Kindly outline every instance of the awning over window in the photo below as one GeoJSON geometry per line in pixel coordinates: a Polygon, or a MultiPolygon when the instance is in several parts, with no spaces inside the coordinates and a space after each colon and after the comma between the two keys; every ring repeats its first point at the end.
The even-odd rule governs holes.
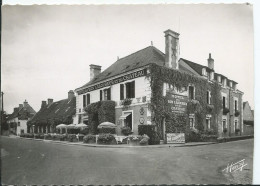
{"type": "Polygon", "coordinates": [[[123,115],[118,118],[121,120],[127,119],[125,118],[130,115],[131,115],[131,113],[124,113],[123,115]]]}

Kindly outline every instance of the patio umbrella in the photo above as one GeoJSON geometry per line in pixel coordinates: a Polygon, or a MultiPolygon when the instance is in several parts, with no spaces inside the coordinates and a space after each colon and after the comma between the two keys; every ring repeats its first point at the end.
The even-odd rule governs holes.
{"type": "Polygon", "coordinates": [[[82,123],[78,124],[74,127],[77,128],[88,128],[88,125],[84,124],[85,123],[82,123]]]}
{"type": "MultiPolygon", "coordinates": [[[[61,129],[64,128],[66,129],[66,134],[67,132],[67,125],[65,124],[60,124],[55,127],[61,129]]],[[[62,130],[60,130],[60,133],[62,133],[62,130]]]]}
{"type": "Polygon", "coordinates": [[[55,127],[57,128],[66,128],[68,126],[65,124],[60,124],[55,127]]]}
{"type": "Polygon", "coordinates": [[[104,122],[98,125],[99,130],[101,128],[116,128],[117,127],[114,123],[108,122],[104,122]]]}
{"type": "Polygon", "coordinates": [[[76,124],[70,124],[66,126],[68,127],[67,128],[71,129],[75,129],[76,128],[76,124]]]}

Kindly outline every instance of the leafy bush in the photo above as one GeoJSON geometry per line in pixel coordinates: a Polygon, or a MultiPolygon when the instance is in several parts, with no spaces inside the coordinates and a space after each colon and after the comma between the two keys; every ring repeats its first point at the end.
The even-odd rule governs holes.
{"type": "Polygon", "coordinates": [[[186,132],[185,134],[186,138],[185,136],[185,142],[197,142],[201,141],[201,134],[197,129],[193,128],[189,128],[186,132]]]}
{"type": "Polygon", "coordinates": [[[126,135],[126,136],[133,133],[131,128],[129,127],[124,126],[124,127],[121,128],[121,130],[122,134],[126,135]]]}
{"type": "Polygon", "coordinates": [[[115,128],[101,128],[97,130],[100,132],[98,133],[106,133],[115,134],[116,132],[115,128]]]}
{"type": "Polygon", "coordinates": [[[34,134],[30,133],[24,133],[19,135],[21,136],[19,137],[30,138],[34,138],[34,134]]]}
{"type": "Polygon", "coordinates": [[[241,114],[240,113],[237,109],[235,112],[235,116],[237,117],[241,114]]]}
{"type": "Polygon", "coordinates": [[[34,138],[37,139],[44,139],[44,134],[40,133],[36,133],[38,134],[34,134],[34,138]]]}
{"type": "Polygon", "coordinates": [[[78,141],[76,134],[68,134],[67,140],[70,142],[74,142],[78,141]]]}
{"type": "Polygon", "coordinates": [[[224,128],[223,131],[225,134],[227,132],[227,128],[224,128]]]}
{"type": "Polygon", "coordinates": [[[140,141],[140,145],[147,145],[149,140],[149,138],[144,138],[140,141]]]}
{"type": "Polygon", "coordinates": [[[155,125],[138,125],[138,131],[139,135],[144,135],[144,134],[148,135],[150,139],[149,140],[149,145],[160,144],[160,138],[158,134],[155,130],[155,125]]]}
{"type": "Polygon", "coordinates": [[[218,141],[217,140],[217,135],[213,135],[201,134],[201,141],[214,142],[218,141]]]}
{"type": "Polygon", "coordinates": [[[226,107],[224,108],[223,109],[223,115],[227,115],[225,114],[229,113],[230,110],[226,107]]]}
{"type": "Polygon", "coordinates": [[[235,129],[235,133],[239,133],[240,131],[240,129],[235,129]]]}
{"type": "Polygon", "coordinates": [[[89,132],[89,128],[84,128],[80,130],[80,134],[87,135],[89,132]]]}
{"type": "Polygon", "coordinates": [[[98,144],[116,144],[116,140],[114,136],[115,135],[109,134],[100,134],[98,137],[98,141],[97,139],[98,144]]]}
{"type": "Polygon", "coordinates": [[[208,129],[203,133],[207,135],[213,135],[217,133],[212,129],[208,129]]]}
{"type": "Polygon", "coordinates": [[[96,143],[96,135],[92,135],[90,134],[85,136],[84,135],[83,142],[84,143],[96,143]]]}
{"type": "Polygon", "coordinates": [[[51,134],[47,133],[49,134],[44,134],[44,139],[47,140],[51,140],[52,138],[51,134]]]}

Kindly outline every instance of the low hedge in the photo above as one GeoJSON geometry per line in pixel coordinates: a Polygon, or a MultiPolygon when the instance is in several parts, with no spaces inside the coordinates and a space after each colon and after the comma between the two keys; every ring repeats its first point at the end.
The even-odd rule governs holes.
{"type": "Polygon", "coordinates": [[[132,134],[133,133],[131,128],[129,127],[122,127],[121,130],[122,134],[127,136],[128,135],[132,134]]]}
{"type": "Polygon", "coordinates": [[[76,134],[68,134],[67,140],[70,142],[74,142],[78,141],[76,134]]]}
{"type": "Polygon", "coordinates": [[[138,131],[139,135],[144,135],[144,134],[148,135],[149,139],[150,138],[148,142],[150,146],[151,145],[160,144],[160,138],[158,134],[155,130],[155,125],[138,125],[138,131]]]}
{"type": "Polygon", "coordinates": [[[84,143],[96,143],[96,135],[92,135],[90,134],[85,136],[84,135],[83,142],[84,143]]]}
{"type": "Polygon", "coordinates": [[[115,137],[113,136],[115,135],[109,134],[101,134],[98,136],[97,143],[100,144],[107,144],[105,145],[112,144],[117,144],[116,141],[115,137]]]}
{"type": "Polygon", "coordinates": [[[98,129],[98,132],[101,133],[112,134],[116,134],[116,129],[114,128],[102,128],[98,129]]]}
{"type": "Polygon", "coordinates": [[[30,133],[22,133],[24,134],[20,134],[20,137],[30,138],[34,138],[34,134],[30,133]]]}
{"type": "Polygon", "coordinates": [[[44,134],[40,133],[36,133],[38,134],[34,134],[34,138],[37,139],[44,139],[44,134]]]}

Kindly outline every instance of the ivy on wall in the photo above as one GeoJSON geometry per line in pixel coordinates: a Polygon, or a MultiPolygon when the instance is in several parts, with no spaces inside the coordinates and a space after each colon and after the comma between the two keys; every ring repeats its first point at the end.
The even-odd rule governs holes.
{"type": "Polygon", "coordinates": [[[150,80],[151,90],[151,102],[149,106],[153,114],[152,121],[156,124],[158,133],[162,137],[162,122],[165,117],[166,124],[166,132],[185,132],[190,129],[188,121],[189,114],[195,114],[195,128],[201,131],[204,130],[203,124],[206,118],[206,114],[212,114],[211,122],[213,123],[212,127],[215,132],[217,131],[216,119],[221,109],[221,95],[220,91],[221,89],[220,85],[216,82],[210,82],[206,79],[173,69],[168,68],[160,66],[152,63],[149,67],[150,74],[149,72],[146,77],[150,80]],[[180,90],[184,87],[188,87],[191,83],[195,89],[195,100],[191,100],[188,102],[186,112],[183,114],[178,114],[170,112],[166,107],[166,102],[168,94],[165,96],[163,96],[163,83],[166,83],[175,87],[180,90]],[[211,91],[211,105],[207,105],[207,91],[211,91]]]}
{"type": "Polygon", "coordinates": [[[115,107],[116,103],[113,101],[98,101],[87,106],[85,109],[88,115],[88,120],[90,127],[90,131],[92,134],[96,134],[98,133],[98,129],[97,128],[100,123],[108,121],[109,122],[115,123],[115,107]]]}

